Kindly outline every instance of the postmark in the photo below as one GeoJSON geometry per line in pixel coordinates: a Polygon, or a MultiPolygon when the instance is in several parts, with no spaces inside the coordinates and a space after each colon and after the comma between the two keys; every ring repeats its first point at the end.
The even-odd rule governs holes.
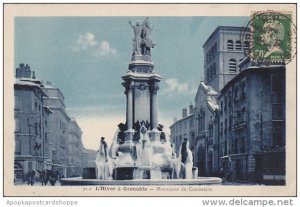
{"type": "Polygon", "coordinates": [[[252,60],[258,64],[281,64],[286,65],[295,57],[296,53],[296,48],[297,47],[293,46],[296,41],[296,27],[292,20],[292,13],[287,11],[273,11],[258,11],[252,13],[251,18],[249,22],[245,28],[250,28],[250,35],[245,33],[241,35],[243,40],[244,39],[250,40],[250,49],[248,53],[252,60]]]}

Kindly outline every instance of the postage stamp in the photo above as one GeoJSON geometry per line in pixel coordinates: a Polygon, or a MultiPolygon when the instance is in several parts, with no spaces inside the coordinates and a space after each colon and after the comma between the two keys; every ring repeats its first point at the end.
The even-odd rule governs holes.
{"type": "Polygon", "coordinates": [[[272,12],[257,12],[252,15],[251,29],[253,34],[252,39],[253,43],[252,52],[252,58],[260,62],[269,62],[278,63],[286,61],[290,61],[292,54],[292,49],[291,42],[293,25],[291,19],[291,14],[289,13],[272,12]]]}
{"type": "Polygon", "coordinates": [[[6,196],[245,196],[292,196],[296,194],[296,148],[296,79],[295,36],[296,8],[294,4],[149,4],[5,4],[4,9],[4,149],[4,192],[6,196]]]}

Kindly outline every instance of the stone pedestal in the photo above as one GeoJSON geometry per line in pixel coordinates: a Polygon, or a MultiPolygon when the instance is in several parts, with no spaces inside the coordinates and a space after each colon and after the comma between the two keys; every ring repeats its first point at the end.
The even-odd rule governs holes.
{"type": "Polygon", "coordinates": [[[152,129],[149,133],[149,137],[151,142],[158,141],[160,141],[160,131],[159,131],[156,129],[152,129]]]}
{"type": "Polygon", "coordinates": [[[125,143],[129,143],[133,142],[133,136],[135,132],[132,128],[130,129],[129,129],[124,132],[125,134],[125,143]]]}
{"type": "Polygon", "coordinates": [[[157,93],[159,89],[159,83],[161,78],[153,69],[154,65],[151,61],[151,56],[146,56],[136,55],[132,57],[132,61],[129,65],[129,69],[125,75],[121,78],[124,80],[123,85],[125,88],[125,92],[127,100],[126,115],[127,128],[132,130],[134,123],[139,122],[145,121],[144,122],[148,121],[151,125],[151,129],[157,128],[158,123],[157,114],[158,107],[158,103],[157,93]]]}
{"type": "Polygon", "coordinates": [[[125,140],[123,144],[120,144],[118,150],[119,154],[119,163],[116,168],[117,179],[134,179],[133,173],[135,173],[135,177],[143,179],[161,178],[160,166],[152,166],[151,162],[148,166],[140,166],[143,164],[138,160],[143,160],[140,156],[137,160],[137,146],[145,142],[149,145],[151,154],[149,157],[152,156],[153,147],[159,148],[159,156],[163,153],[160,146],[160,132],[157,128],[158,124],[158,117],[157,113],[158,109],[158,100],[157,93],[159,89],[159,84],[161,77],[153,70],[154,65],[151,61],[151,56],[134,55],[130,64],[127,73],[121,78],[124,80],[123,85],[125,87],[126,101],[126,126],[127,130],[124,132],[125,136],[125,140]],[[144,128],[149,127],[148,130],[147,135],[144,141],[133,140],[135,136],[141,132],[137,131],[137,121],[140,128],[143,122],[145,124],[144,128]],[[154,146],[159,145],[158,147],[154,146]]]}

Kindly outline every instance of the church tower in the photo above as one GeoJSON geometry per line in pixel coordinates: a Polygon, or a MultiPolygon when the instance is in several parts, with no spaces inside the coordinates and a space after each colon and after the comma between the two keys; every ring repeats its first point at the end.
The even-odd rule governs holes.
{"type": "Polygon", "coordinates": [[[204,83],[213,87],[214,90],[218,92],[233,78],[240,72],[238,66],[239,62],[245,57],[245,53],[249,50],[249,40],[243,37],[248,37],[250,32],[249,28],[242,27],[224,26],[218,26],[215,30],[209,37],[206,41],[203,46],[204,54],[204,83]]]}

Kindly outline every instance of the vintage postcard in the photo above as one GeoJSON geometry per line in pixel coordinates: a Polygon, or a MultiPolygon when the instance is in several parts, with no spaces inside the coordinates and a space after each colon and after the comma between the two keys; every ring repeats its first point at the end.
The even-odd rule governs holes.
{"type": "Polygon", "coordinates": [[[296,196],[296,24],[296,4],[4,4],[4,196],[296,196]]]}

